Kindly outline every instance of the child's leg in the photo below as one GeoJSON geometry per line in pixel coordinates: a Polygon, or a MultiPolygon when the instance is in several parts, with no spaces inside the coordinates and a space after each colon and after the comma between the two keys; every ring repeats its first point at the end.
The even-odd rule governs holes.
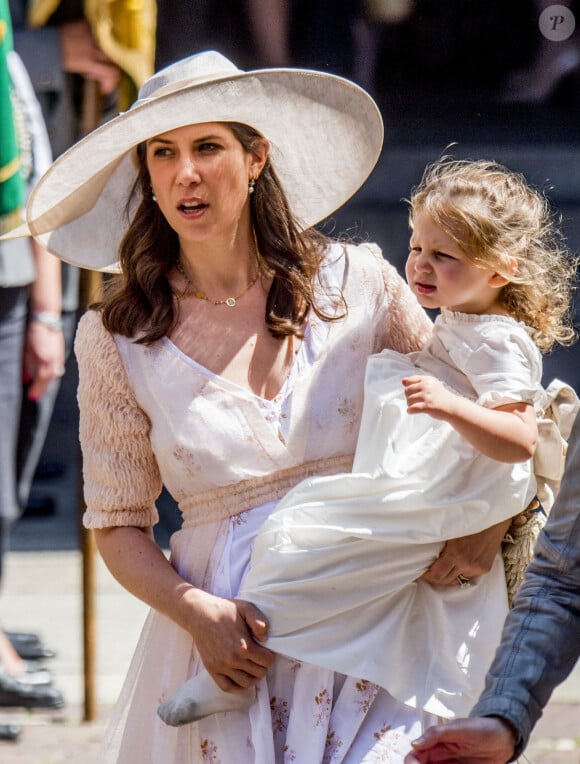
{"type": "Polygon", "coordinates": [[[197,721],[214,713],[245,710],[251,706],[256,696],[255,687],[240,693],[230,693],[222,691],[213,680],[208,672],[202,667],[201,671],[195,676],[185,682],[164,702],[158,707],[158,714],[165,723],[171,726],[179,726],[197,721]]]}

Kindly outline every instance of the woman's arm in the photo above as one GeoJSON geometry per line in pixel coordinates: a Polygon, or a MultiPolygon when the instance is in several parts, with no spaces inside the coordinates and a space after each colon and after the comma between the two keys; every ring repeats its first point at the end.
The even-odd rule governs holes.
{"type": "Polygon", "coordinates": [[[218,686],[225,691],[234,691],[251,687],[266,674],[273,661],[273,654],[257,642],[266,638],[268,629],[266,620],[257,608],[247,602],[224,599],[210,594],[192,585],[180,577],[154,541],[150,530],[133,527],[114,527],[95,531],[97,546],[108,568],[121,585],[151,607],[169,617],[192,636],[204,665],[218,686]]]}
{"type": "Polygon", "coordinates": [[[436,419],[446,421],[475,448],[490,458],[500,461],[510,463],[525,461],[533,456],[537,442],[537,420],[533,406],[523,401],[509,404],[492,409],[487,408],[451,392],[435,377],[416,375],[403,379],[409,414],[426,413],[436,419]]]}
{"type": "Polygon", "coordinates": [[[264,619],[253,606],[213,596],[195,587],[180,576],[156,544],[151,531],[158,517],[155,502],[163,486],[150,439],[151,423],[136,399],[115,341],[103,326],[100,315],[89,310],[79,322],[75,344],[79,370],[78,396],[80,413],[80,434],[83,453],[84,494],[87,508],[82,522],[95,530],[97,546],[110,571],[123,587],[152,607],[170,618],[192,636],[204,664],[220,688],[227,690],[250,686],[265,674],[272,659],[271,653],[252,638],[265,638],[267,629],[264,619]]]}

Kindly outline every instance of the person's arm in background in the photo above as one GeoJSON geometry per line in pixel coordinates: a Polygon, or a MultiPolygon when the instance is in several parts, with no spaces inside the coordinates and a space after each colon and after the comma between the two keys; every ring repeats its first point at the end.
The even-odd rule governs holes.
{"type": "Polygon", "coordinates": [[[487,676],[485,689],[467,720],[459,720],[430,728],[415,744],[415,752],[407,757],[406,764],[451,760],[500,764],[519,756],[526,746],[534,726],[542,714],[553,691],[571,672],[580,654],[580,513],[578,509],[580,490],[580,416],[577,416],[571,436],[565,472],[560,491],[547,523],[538,540],[535,557],[526,570],[525,578],[505,623],[501,644],[487,676]]]}
{"type": "Polygon", "coordinates": [[[23,362],[24,379],[31,381],[26,394],[32,400],[38,400],[43,396],[49,384],[64,375],[65,349],[64,337],[60,323],[62,296],[60,260],[50,254],[35,241],[31,239],[36,272],[36,277],[30,288],[29,303],[29,317],[26,334],[23,362]]]}
{"type": "Polygon", "coordinates": [[[87,19],[65,22],[57,27],[60,45],[62,67],[65,72],[80,75],[85,78],[99,83],[101,95],[108,95],[114,92],[119,82],[120,74],[118,67],[101,51],[96,42],[87,19]]]}
{"type": "MultiPolygon", "coordinates": [[[[30,384],[26,393],[31,400],[39,400],[44,394],[49,384],[64,374],[64,339],[60,323],[62,304],[61,261],[50,254],[34,240],[30,239],[34,261],[35,277],[29,288],[29,317],[25,339],[23,362],[23,379],[30,384]]],[[[25,131],[30,140],[30,152],[25,163],[29,165],[28,190],[32,189],[36,181],[49,166],[52,159],[49,141],[41,111],[26,70],[18,54],[11,50],[7,58],[8,66],[25,122],[25,131]]]]}

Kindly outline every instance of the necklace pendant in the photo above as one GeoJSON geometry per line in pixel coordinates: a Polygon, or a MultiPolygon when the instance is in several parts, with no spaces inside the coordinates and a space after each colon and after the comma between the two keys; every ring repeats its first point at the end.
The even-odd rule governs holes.
{"type": "Polygon", "coordinates": [[[235,307],[236,305],[236,299],[232,297],[230,297],[225,300],[225,304],[229,307],[235,307]]]}

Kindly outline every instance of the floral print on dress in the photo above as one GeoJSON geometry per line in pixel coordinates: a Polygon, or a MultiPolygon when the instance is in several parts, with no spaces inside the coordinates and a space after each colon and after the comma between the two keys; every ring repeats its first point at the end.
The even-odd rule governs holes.
{"type": "Polygon", "coordinates": [[[338,414],[345,419],[345,428],[347,432],[351,433],[357,429],[360,421],[360,416],[358,412],[358,408],[352,400],[347,398],[344,398],[339,401],[339,405],[337,409],[338,414]]]}
{"type": "Polygon", "coordinates": [[[296,761],[296,751],[290,748],[287,744],[283,749],[284,759],[284,764],[290,764],[296,761]]]}
{"type": "Polygon", "coordinates": [[[372,703],[376,696],[379,689],[378,685],[373,683],[368,680],[360,680],[355,683],[356,692],[362,697],[356,699],[356,703],[359,705],[361,713],[366,714],[369,710],[372,703]]]}
{"type": "Polygon", "coordinates": [[[391,725],[385,723],[373,736],[377,742],[373,748],[364,764],[392,764],[400,761],[402,756],[401,749],[401,745],[406,740],[399,731],[393,730],[391,725]]]}
{"type": "Polygon", "coordinates": [[[315,697],[314,724],[315,727],[326,725],[330,717],[332,700],[329,692],[327,688],[323,688],[315,697]]]}
{"type": "Polygon", "coordinates": [[[272,727],[275,734],[280,734],[286,731],[288,727],[289,713],[289,703],[286,699],[274,697],[270,697],[270,706],[272,717],[272,727]]]}
{"type": "Polygon", "coordinates": [[[343,746],[343,742],[339,735],[333,730],[329,729],[326,736],[326,742],[323,760],[322,759],[322,764],[332,764],[333,761],[340,760],[341,756],[341,750],[343,746]]]}
{"type": "MultiPolygon", "coordinates": [[[[193,478],[198,478],[202,471],[202,466],[197,460],[195,455],[184,443],[177,442],[174,447],[172,453],[176,462],[181,463],[188,477],[193,478]]],[[[184,489],[174,489],[176,499],[184,498],[191,494],[184,489]]]]}
{"type": "Polygon", "coordinates": [[[296,659],[290,658],[286,659],[289,665],[289,669],[291,673],[295,674],[300,670],[302,666],[302,662],[296,659]]]}
{"type": "Polygon", "coordinates": [[[201,745],[202,761],[206,764],[221,764],[221,760],[219,758],[217,754],[218,750],[217,745],[212,741],[206,738],[201,741],[201,745]]]}
{"type": "Polygon", "coordinates": [[[244,511],[240,513],[231,517],[231,521],[233,525],[241,526],[247,524],[247,517],[248,511],[244,511]]]}

